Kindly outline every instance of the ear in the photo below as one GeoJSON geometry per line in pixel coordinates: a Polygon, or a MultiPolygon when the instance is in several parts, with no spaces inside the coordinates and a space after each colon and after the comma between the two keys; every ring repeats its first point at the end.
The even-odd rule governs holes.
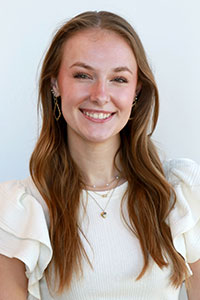
{"type": "Polygon", "coordinates": [[[142,82],[140,81],[138,81],[135,93],[136,93],[137,96],[140,92],[142,87],[142,82]]]}
{"type": "Polygon", "coordinates": [[[55,96],[57,97],[61,96],[60,95],[58,84],[56,78],[51,78],[51,88],[53,89],[54,93],[55,96]]]}

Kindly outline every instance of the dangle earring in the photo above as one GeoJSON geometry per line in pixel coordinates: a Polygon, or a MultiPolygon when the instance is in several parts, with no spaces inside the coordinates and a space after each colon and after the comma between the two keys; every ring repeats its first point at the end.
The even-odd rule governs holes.
{"type": "Polygon", "coordinates": [[[134,101],[132,105],[132,108],[134,108],[137,103],[138,100],[137,95],[136,95],[134,99],[134,101]]]}
{"type": "Polygon", "coordinates": [[[59,106],[57,96],[56,98],[55,92],[52,88],[51,91],[53,96],[54,102],[54,108],[53,110],[54,116],[57,122],[60,118],[61,116],[61,111],[59,106]]]}
{"type": "MultiPolygon", "coordinates": [[[[132,110],[133,110],[136,105],[138,101],[138,99],[137,94],[134,99],[134,101],[132,105],[132,110]]],[[[132,120],[133,118],[134,117],[130,117],[129,120],[132,120]]],[[[133,111],[131,111],[131,112],[132,112],[133,111]]]]}

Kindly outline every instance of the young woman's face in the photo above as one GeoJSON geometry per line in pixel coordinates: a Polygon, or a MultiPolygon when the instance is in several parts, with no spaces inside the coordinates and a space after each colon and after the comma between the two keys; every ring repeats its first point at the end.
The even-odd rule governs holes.
{"type": "Polygon", "coordinates": [[[137,91],[137,64],[133,53],[130,47],[123,38],[111,31],[96,29],[92,29],[77,33],[66,42],[63,49],[63,56],[58,76],[54,86],[56,93],[61,96],[61,106],[62,112],[67,124],[68,134],[68,138],[78,137],[91,142],[101,142],[118,137],[119,133],[128,121],[131,111],[133,101],[137,91]]]}

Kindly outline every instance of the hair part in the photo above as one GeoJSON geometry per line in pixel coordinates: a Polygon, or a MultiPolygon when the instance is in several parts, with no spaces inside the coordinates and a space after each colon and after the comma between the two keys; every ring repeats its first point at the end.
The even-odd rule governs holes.
{"type": "Polygon", "coordinates": [[[121,36],[130,46],[135,56],[138,67],[138,80],[142,85],[138,102],[131,114],[131,119],[120,133],[122,142],[119,151],[121,158],[122,171],[128,181],[127,202],[131,230],[139,239],[144,259],[144,266],[137,280],[141,279],[149,266],[149,254],[160,268],[168,267],[170,260],[172,269],[171,282],[175,287],[180,286],[187,275],[187,268],[183,258],[176,251],[173,245],[170,229],[166,222],[167,217],[174,206],[176,199],[174,189],[166,180],[161,163],[156,150],[151,140],[151,136],[156,126],[159,109],[159,99],[158,92],[154,78],[146,58],[144,49],[138,36],[130,24],[120,16],[106,11],[90,11],[78,15],[70,20],[61,27],[55,35],[45,57],[42,68],[39,85],[39,103],[42,107],[42,117],[43,121],[40,135],[30,160],[30,171],[32,178],[48,207],[50,219],[50,237],[53,250],[53,259],[46,271],[47,282],[51,282],[50,277],[53,267],[58,284],[58,292],[62,292],[64,288],[69,288],[73,273],[83,274],[82,265],[83,256],[90,263],[80,238],[81,227],[78,221],[80,202],[80,194],[83,187],[78,166],[73,160],[68,149],[66,123],[62,116],[56,123],[53,113],[53,101],[51,93],[51,79],[57,77],[61,63],[64,43],[71,37],[77,33],[85,30],[97,28],[114,32],[121,36]],[[166,255],[170,259],[166,261],[166,255]]]}

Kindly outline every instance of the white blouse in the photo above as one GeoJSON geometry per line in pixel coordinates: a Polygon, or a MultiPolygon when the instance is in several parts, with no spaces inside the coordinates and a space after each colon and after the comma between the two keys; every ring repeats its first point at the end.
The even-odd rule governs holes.
{"type": "MultiPolygon", "coordinates": [[[[144,276],[139,281],[135,280],[142,269],[143,263],[143,257],[138,239],[133,235],[125,224],[120,213],[121,200],[127,187],[127,182],[116,188],[107,208],[107,215],[105,219],[100,216],[101,210],[92,197],[87,198],[86,191],[82,191],[82,199],[87,205],[87,215],[85,216],[81,207],[80,212],[80,225],[90,244],[85,239],[80,232],[83,245],[93,266],[93,270],[83,258],[83,268],[84,276],[79,278],[74,274],[70,290],[58,296],[48,290],[44,275],[44,271],[47,267],[52,257],[52,249],[48,232],[49,220],[47,206],[30,178],[22,181],[11,181],[0,184],[0,253],[9,257],[14,257],[23,261],[26,267],[26,274],[28,281],[29,300],[41,299],[46,300],[135,300],[145,300],[149,299],[160,300],[178,300],[180,289],[175,289],[169,282],[171,267],[160,269],[151,258],[150,265],[144,276]]],[[[188,159],[177,159],[164,162],[164,168],[168,181],[173,184],[177,197],[176,205],[169,215],[167,221],[171,229],[173,241],[175,248],[185,259],[187,265],[200,259],[200,166],[188,159]]],[[[103,208],[106,204],[107,199],[92,192],[89,192],[103,208]]],[[[126,218],[128,215],[125,204],[123,208],[126,218]]]]}

